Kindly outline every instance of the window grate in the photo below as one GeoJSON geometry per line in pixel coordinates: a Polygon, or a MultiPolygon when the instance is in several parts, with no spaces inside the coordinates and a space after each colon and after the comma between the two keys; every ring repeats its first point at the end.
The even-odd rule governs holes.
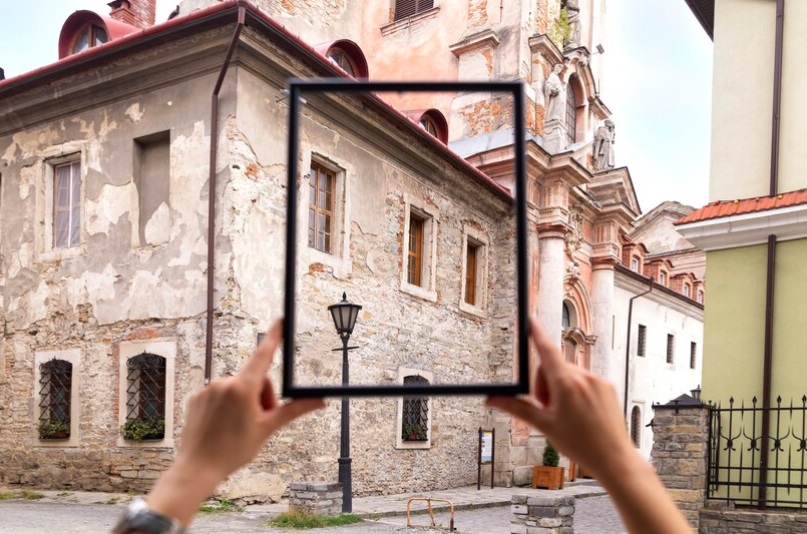
{"type": "MultiPolygon", "coordinates": [[[[428,397],[410,397],[403,399],[401,436],[403,441],[428,441],[428,397]]],[[[406,376],[404,379],[404,385],[428,385],[430,381],[420,376],[406,376]]]]}
{"type": "Polygon", "coordinates": [[[39,435],[40,439],[67,439],[70,435],[70,422],[72,379],[72,363],[55,359],[40,365],[40,400],[39,435]]]}
{"type": "Polygon", "coordinates": [[[674,354],[675,340],[674,335],[668,333],[667,339],[666,363],[671,364],[674,362],[674,354]]]}
{"type": "MultiPolygon", "coordinates": [[[[146,353],[128,359],[127,366],[127,422],[150,422],[160,420],[165,420],[165,407],[166,361],[164,357],[146,353]]],[[[159,439],[164,436],[150,436],[151,439],[159,439]]]]}
{"type": "Polygon", "coordinates": [[[696,368],[697,351],[697,343],[695,342],[691,342],[690,345],[690,366],[691,370],[696,368]]]}
{"type": "Polygon", "coordinates": [[[645,325],[638,325],[638,336],[637,351],[637,355],[642,357],[646,356],[646,337],[647,337],[645,325]]]}
{"type": "Polygon", "coordinates": [[[631,417],[631,438],[633,442],[635,447],[640,448],[641,446],[641,411],[638,406],[634,406],[632,410],[631,417]]]}

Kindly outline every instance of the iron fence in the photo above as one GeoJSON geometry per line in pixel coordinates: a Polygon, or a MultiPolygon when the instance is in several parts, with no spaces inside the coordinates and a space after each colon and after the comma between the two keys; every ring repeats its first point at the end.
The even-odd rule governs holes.
{"type": "Polygon", "coordinates": [[[807,395],[801,397],[800,405],[791,401],[785,405],[780,395],[775,402],[775,406],[763,409],[755,396],[749,405],[742,401],[737,405],[734,398],[730,398],[728,407],[712,406],[710,413],[707,484],[707,498],[716,500],[733,501],[736,505],[807,508],[807,471],[807,395]],[[768,417],[769,432],[763,436],[763,420],[768,417]]]}

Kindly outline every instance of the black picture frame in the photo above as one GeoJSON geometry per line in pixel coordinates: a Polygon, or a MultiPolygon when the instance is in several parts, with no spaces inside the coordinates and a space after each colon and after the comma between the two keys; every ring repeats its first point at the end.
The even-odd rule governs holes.
{"type": "Polygon", "coordinates": [[[523,82],[377,82],[359,81],[343,78],[313,78],[309,79],[291,79],[288,85],[289,113],[287,180],[286,250],[284,312],[283,375],[282,395],[288,398],[438,396],[500,395],[511,396],[529,393],[528,339],[529,329],[527,302],[528,249],[526,203],[525,103],[523,82]],[[295,346],[297,229],[297,197],[294,193],[297,189],[300,141],[299,135],[300,111],[305,93],[325,93],[432,92],[492,92],[508,94],[513,96],[515,175],[516,246],[517,308],[515,329],[518,370],[516,382],[506,384],[444,384],[383,386],[379,385],[299,386],[294,383],[295,346]]]}

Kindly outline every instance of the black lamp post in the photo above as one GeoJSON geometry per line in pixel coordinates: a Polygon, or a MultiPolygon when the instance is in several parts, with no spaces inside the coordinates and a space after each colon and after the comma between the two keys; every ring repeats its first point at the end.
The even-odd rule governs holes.
{"type": "MultiPolygon", "coordinates": [[[[337,332],[341,339],[343,344],[342,384],[345,386],[349,384],[349,372],[348,351],[354,347],[348,347],[348,342],[354,328],[361,305],[350,303],[346,298],[345,292],[341,301],[328,307],[333,319],[337,332]]],[[[342,513],[352,513],[352,482],[350,448],[349,405],[348,399],[343,397],[341,407],[341,434],[340,443],[339,474],[338,478],[343,488],[343,496],[342,513]]]]}
{"type": "Polygon", "coordinates": [[[701,387],[699,384],[697,387],[691,390],[691,396],[696,400],[700,401],[701,399],[701,387]]]}

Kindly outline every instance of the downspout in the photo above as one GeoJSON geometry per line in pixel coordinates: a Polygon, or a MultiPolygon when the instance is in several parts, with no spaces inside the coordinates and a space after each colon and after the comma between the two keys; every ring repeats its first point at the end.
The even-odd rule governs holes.
{"type": "Polygon", "coordinates": [[[218,101],[221,88],[245,22],[246,9],[239,5],[237,16],[237,23],[212,95],[211,108],[211,116],[209,164],[209,174],[208,233],[207,272],[207,306],[206,329],[205,362],[204,378],[206,384],[210,383],[212,372],[212,355],[213,333],[214,303],[215,261],[215,225],[216,207],[215,203],[217,186],[216,174],[218,141],[218,101]]]}
{"type": "MultiPolygon", "coordinates": [[[[769,235],[767,243],[767,267],[764,348],[763,377],[761,447],[758,498],[759,508],[764,510],[767,506],[768,469],[769,455],[770,413],[772,390],[773,330],[774,310],[775,264],[777,239],[775,235],[769,235]]],[[[780,129],[784,36],[784,20],[785,0],[777,0],[776,13],[776,23],[772,125],[771,163],[769,196],[773,197],[778,194],[779,150],[780,146],[780,129]]]]}
{"type": "Polygon", "coordinates": [[[629,415],[629,388],[630,356],[631,339],[632,315],[634,300],[644,296],[652,292],[653,286],[653,278],[649,277],[649,288],[643,293],[633,296],[629,301],[629,306],[627,324],[627,335],[625,355],[625,367],[624,390],[624,411],[625,419],[627,422],[629,415]]]}

